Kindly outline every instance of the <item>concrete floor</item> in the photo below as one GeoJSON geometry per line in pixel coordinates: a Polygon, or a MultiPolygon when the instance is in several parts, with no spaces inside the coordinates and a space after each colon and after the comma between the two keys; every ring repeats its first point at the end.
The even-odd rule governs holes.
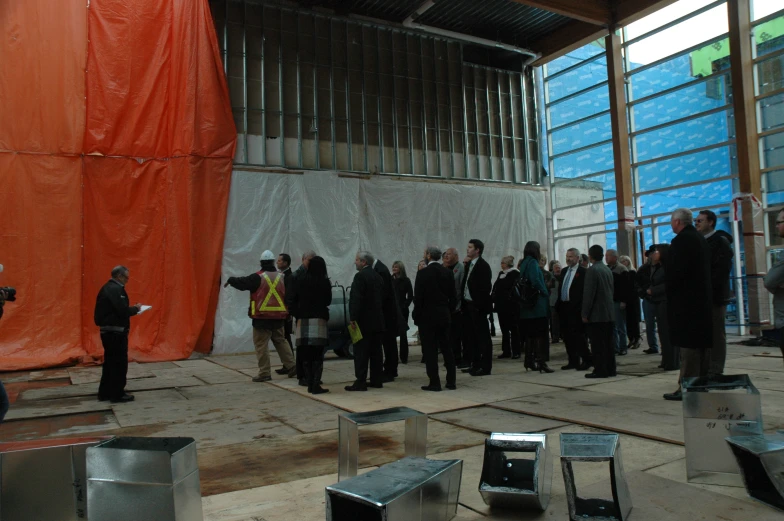
{"type": "MultiPolygon", "coordinates": [[[[555,458],[551,504],[544,513],[489,510],[478,493],[485,438],[491,432],[546,432],[554,457],[560,455],[559,433],[620,432],[624,466],[634,506],[631,520],[781,520],[783,514],[748,498],[743,488],[686,484],[681,403],[663,401],[661,394],[675,390],[677,374],[658,370],[659,356],[642,354],[645,346],[618,359],[618,377],[605,380],[587,380],[581,372],[558,370],[566,362],[563,343],[551,346],[553,374],[526,373],[521,360],[494,360],[493,376],[476,378],[459,373],[457,390],[431,394],[418,389],[427,382],[417,347],[413,345],[410,363],[399,367],[400,378],[383,389],[351,394],[342,389],[353,380],[353,362],[332,357],[325,362],[324,383],[332,392],[313,398],[296,381],[275,375],[272,383],[251,383],[256,364],[254,355],[219,356],[155,364],[130,364],[128,389],[136,395],[136,402],[115,405],[95,400],[101,367],[58,369],[0,374],[11,396],[12,407],[0,429],[0,442],[99,434],[134,436],[185,436],[197,439],[205,521],[295,521],[325,519],[324,487],[337,481],[337,414],[406,406],[428,413],[428,456],[437,459],[464,459],[458,520],[569,519],[560,465],[555,458]]],[[[730,345],[726,373],[749,374],[760,391],[766,432],[784,428],[784,364],[776,349],[730,345]],[[768,352],[775,357],[755,356],[768,352]]],[[[360,428],[360,468],[365,471],[403,457],[402,423],[360,428]]],[[[610,497],[608,468],[588,464],[576,474],[580,493],[592,497],[610,497]]],[[[496,355],[500,353],[499,338],[495,338],[496,355]]],[[[273,364],[281,363],[273,353],[273,364]]]]}

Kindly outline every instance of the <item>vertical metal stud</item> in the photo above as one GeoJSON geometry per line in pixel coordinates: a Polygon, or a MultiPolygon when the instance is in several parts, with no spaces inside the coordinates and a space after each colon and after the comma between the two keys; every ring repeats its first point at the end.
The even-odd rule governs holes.
{"type": "Polygon", "coordinates": [[[361,83],[362,122],[363,134],[363,147],[364,155],[363,170],[368,172],[368,147],[369,149],[368,136],[367,109],[365,69],[364,54],[365,47],[364,42],[364,27],[360,26],[360,46],[361,50],[360,57],[361,83]]]}
{"type": "Polygon", "coordinates": [[[223,51],[224,59],[224,72],[228,81],[228,28],[229,6],[229,0],[225,0],[224,23],[223,39],[224,41],[223,51]]]}
{"type": "Polygon", "coordinates": [[[337,167],[336,158],[337,154],[336,145],[336,131],[335,110],[334,87],[334,73],[333,52],[332,48],[333,38],[332,26],[333,22],[332,18],[327,19],[329,26],[328,36],[329,54],[329,75],[330,117],[332,156],[332,169],[336,171],[337,167]]]}
{"type": "Polygon", "coordinates": [[[498,119],[499,125],[500,147],[501,180],[505,180],[505,165],[504,161],[505,157],[504,150],[504,131],[503,133],[504,116],[502,100],[501,85],[502,72],[496,71],[498,103],[498,119]]]}
{"type": "Polygon", "coordinates": [[[410,82],[410,78],[411,72],[409,68],[410,51],[409,46],[408,34],[404,33],[404,36],[406,44],[406,70],[407,74],[406,79],[406,84],[407,98],[409,101],[407,104],[407,116],[408,138],[410,171],[411,176],[415,174],[415,169],[413,154],[413,130],[412,126],[413,124],[411,107],[410,82]]]}
{"type": "Polygon", "coordinates": [[[485,79],[486,99],[487,125],[488,147],[488,158],[490,173],[490,179],[495,180],[493,164],[493,146],[492,131],[490,123],[491,119],[490,102],[490,73],[489,69],[485,69],[485,79]]]}
{"type": "Polygon", "coordinates": [[[468,143],[467,111],[466,89],[465,74],[465,66],[463,60],[463,44],[459,42],[460,56],[460,78],[462,93],[461,101],[463,116],[463,144],[464,166],[464,176],[466,179],[470,178],[469,174],[468,143]]]}
{"type": "Polygon", "coordinates": [[[314,163],[316,168],[320,169],[320,134],[319,127],[320,123],[319,119],[318,94],[318,62],[317,58],[318,48],[318,34],[316,17],[312,15],[313,37],[313,61],[312,65],[313,69],[313,108],[314,116],[313,126],[317,131],[312,133],[315,144],[315,159],[314,163]]]}
{"type": "Polygon", "coordinates": [[[445,41],[445,45],[447,53],[447,73],[446,77],[447,91],[447,104],[449,113],[448,122],[449,141],[450,149],[450,178],[455,178],[455,164],[454,157],[455,149],[454,145],[453,124],[451,89],[451,78],[450,73],[451,69],[449,48],[451,43],[445,41]]]}
{"type": "Polygon", "coordinates": [[[438,176],[443,177],[441,162],[441,154],[440,117],[438,85],[439,84],[437,75],[438,73],[438,67],[436,66],[437,54],[436,39],[432,38],[433,46],[434,80],[435,92],[435,117],[436,139],[436,161],[438,176]]]}
{"type": "Polygon", "coordinates": [[[522,124],[524,146],[523,149],[525,157],[526,173],[525,181],[529,183],[536,183],[539,176],[538,172],[534,173],[530,172],[530,162],[529,158],[530,154],[530,135],[527,98],[527,84],[525,76],[525,70],[524,67],[520,74],[521,94],[521,106],[523,119],[522,124]]]}
{"type": "Polygon", "coordinates": [[[516,159],[517,153],[515,139],[515,129],[516,121],[514,116],[513,93],[513,89],[512,74],[507,74],[509,86],[509,97],[510,119],[511,149],[512,154],[511,158],[512,168],[512,178],[513,182],[517,183],[520,181],[517,174],[516,165],[516,159]]]}
{"type": "Polygon", "coordinates": [[[347,124],[347,148],[348,170],[354,170],[353,164],[352,149],[351,118],[350,89],[350,46],[351,44],[349,40],[349,23],[345,22],[346,56],[346,89],[345,96],[347,124]]]}
{"type": "Polygon", "coordinates": [[[299,13],[295,11],[296,21],[296,90],[297,100],[296,104],[297,108],[297,139],[298,165],[301,169],[303,165],[303,157],[302,112],[302,107],[301,98],[302,94],[301,79],[300,54],[300,40],[299,36],[301,31],[299,13]]]}
{"type": "Polygon", "coordinates": [[[471,67],[474,90],[474,104],[475,126],[475,155],[477,179],[482,179],[480,161],[479,138],[478,100],[478,89],[476,75],[477,67],[471,67]]]}
{"type": "Polygon", "coordinates": [[[429,175],[428,160],[427,120],[427,113],[425,96],[426,88],[425,77],[424,73],[425,69],[423,57],[424,55],[424,38],[420,36],[419,39],[419,57],[421,69],[421,97],[422,119],[423,151],[424,175],[429,175]]]}
{"type": "Polygon", "coordinates": [[[399,163],[399,141],[398,128],[397,105],[396,73],[395,60],[395,32],[390,30],[392,74],[392,105],[393,137],[395,168],[394,172],[400,174],[399,163]]]}
{"type": "Polygon", "coordinates": [[[380,53],[380,29],[376,27],[376,53],[377,61],[376,65],[377,71],[377,92],[378,128],[379,153],[378,154],[380,165],[379,172],[384,172],[385,170],[383,136],[383,120],[382,116],[381,89],[382,81],[380,67],[381,60],[380,53]]]}
{"type": "Polygon", "coordinates": [[[264,15],[266,7],[262,6],[261,33],[261,47],[260,51],[261,55],[260,73],[261,77],[261,90],[260,94],[261,98],[261,164],[265,165],[267,164],[266,141],[266,95],[265,82],[266,78],[265,73],[265,34],[264,29],[265,19],[264,15]]]}
{"type": "Polygon", "coordinates": [[[279,28],[278,63],[278,80],[279,112],[279,136],[280,162],[281,166],[285,166],[285,147],[284,143],[285,135],[284,121],[285,117],[283,88],[284,90],[283,79],[283,17],[281,12],[279,10],[279,18],[280,24],[279,28]]]}
{"type": "Polygon", "coordinates": [[[242,6],[243,10],[242,31],[242,41],[243,79],[243,117],[244,127],[243,140],[244,144],[243,163],[248,165],[249,161],[248,140],[248,97],[247,74],[247,46],[246,31],[247,5],[243,2],[242,6]]]}

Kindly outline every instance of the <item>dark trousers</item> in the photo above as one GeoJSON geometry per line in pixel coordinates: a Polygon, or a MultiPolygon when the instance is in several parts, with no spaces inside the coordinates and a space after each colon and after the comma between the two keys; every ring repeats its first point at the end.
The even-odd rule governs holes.
{"type": "Polygon", "coordinates": [[[398,373],[397,369],[399,361],[398,355],[397,338],[396,332],[393,330],[388,330],[382,333],[381,340],[383,348],[383,373],[388,376],[397,377],[398,373]]]}
{"type": "Polygon", "coordinates": [[[462,327],[463,315],[461,311],[456,313],[452,314],[450,327],[449,340],[456,364],[460,365],[465,362],[470,363],[470,359],[464,358],[463,353],[463,325],[462,327]]]}
{"type": "Polygon", "coordinates": [[[429,385],[435,387],[441,387],[438,364],[438,353],[440,349],[444,359],[444,363],[446,370],[446,385],[455,385],[456,381],[456,365],[453,353],[449,347],[449,329],[447,326],[421,325],[419,330],[421,343],[426,365],[426,371],[429,378],[429,385]]]}
{"type": "Polygon", "coordinates": [[[594,369],[594,373],[602,377],[612,376],[616,376],[616,366],[614,344],[614,322],[598,322],[587,324],[588,335],[591,341],[594,369]]]}
{"type": "Polygon", "coordinates": [[[463,312],[465,318],[463,343],[464,353],[464,361],[470,361],[472,368],[484,370],[486,373],[490,373],[492,369],[492,342],[489,329],[489,324],[486,313],[480,310],[470,302],[465,300],[463,312]]]}
{"type": "Polygon", "coordinates": [[[713,343],[710,352],[710,360],[709,375],[720,375],[724,373],[724,369],[726,357],[726,331],[725,327],[726,305],[719,305],[713,304],[712,309],[713,343]]]}
{"type": "Polygon", "coordinates": [[[303,374],[302,378],[307,382],[308,390],[310,392],[319,387],[323,372],[324,350],[325,346],[297,346],[297,360],[302,359],[303,374]]]}
{"type": "Polygon", "coordinates": [[[648,299],[644,299],[642,304],[646,328],[646,336],[648,345],[650,349],[659,350],[659,344],[656,335],[657,327],[656,304],[648,299]]]}
{"type": "Polygon", "coordinates": [[[679,383],[683,378],[694,377],[708,376],[710,361],[710,349],[684,348],[679,346],[679,352],[681,364],[679,379],[679,383]]]}
{"type": "Polygon", "coordinates": [[[628,340],[630,343],[641,338],[640,321],[641,323],[641,310],[639,298],[632,298],[630,302],[627,303],[626,314],[626,325],[628,340]]]}
{"type": "Polygon", "coordinates": [[[99,397],[113,400],[121,398],[125,393],[124,389],[126,384],[126,380],[128,365],[128,333],[101,333],[101,339],[104,350],[104,360],[102,368],[102,374],[98,393],[99,397]]]}
{"type": "Polygon", "coordinates": [[[498,311],[499,325],[502,335],[502,353],[506,355],[520,355],[522,349],[518,325],[517,311],[498,311]]]}
{"type": "Polygon", "coordinates": [[[550,310],[550,324],[551,338],[553,343],[560,341],[563,336],[561,326],[559,313],[557,313],[555,307],[551,305],[550,310]]]}
{"type": "Polygon", "coordinates": [[[363,334],[363,339],[354,345],[354,363],[356,383],[362,385],[367,383],[368,371],[368,363],[370,367],[370,383],[374,385],[382,384],[383,363],[382,340],[382,332],[363,334]]]}
{"type": "Polygon", "coordinates": [[[577,366],[586,363],[592,362],[591,352],[588,345],[585,329],[579,310],[570,314],[570,312],[564,311],[559,314],[563,338],[568,359],[568,365],[577,366]]]}
{"type": "Polygon", "coordinates": [[[668,319],[667,302],[663,301],[655,304],[656,308],[655,313],[659,336],[662,358],[662,365],[665,370],[676,370],[681,367],[679,347],[672,345],[670,340],[668,319]]]}

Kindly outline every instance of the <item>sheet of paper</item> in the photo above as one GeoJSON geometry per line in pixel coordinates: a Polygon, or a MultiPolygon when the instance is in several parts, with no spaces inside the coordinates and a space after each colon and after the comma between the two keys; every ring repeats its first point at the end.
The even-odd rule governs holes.
{"type": "Polygon", "coordinates": [[[141,314],[148,310],[152,308],[152,306],[148,305],[142,305],[140,310],[139,313],[140,314],[141,314]]]}

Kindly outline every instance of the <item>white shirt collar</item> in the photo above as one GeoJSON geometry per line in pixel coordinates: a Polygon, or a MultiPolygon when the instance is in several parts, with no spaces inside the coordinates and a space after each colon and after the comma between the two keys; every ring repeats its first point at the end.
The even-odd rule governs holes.
{"type": "Polygon", "coordinates": [[[704,237],[706,240],[712,236],[716,233],[716,230],[714,229],[709,233],[705,235],[704,236],[704,237]]]}
{"type": "Polygon", "coordinates": [[[440,262],[433,260],[432,260],[427,263],[428,266],[435,263],[437,264],[440,262]]]}
{"type": "Polygon", "coordinates": [[[377,259],[374,259],[374,261],[372,265],[372,268],[375,268],[375,266],[378,261],[377,259]]]}

